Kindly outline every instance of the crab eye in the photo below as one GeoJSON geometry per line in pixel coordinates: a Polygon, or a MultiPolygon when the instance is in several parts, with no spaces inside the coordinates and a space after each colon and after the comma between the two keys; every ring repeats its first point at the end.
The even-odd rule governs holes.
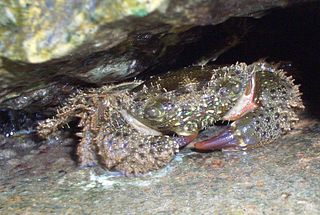
{"type": "Polygon", "coordinates": [[[237,94],[241,92],[242,87],[240,83],[235,83],[231,88],[232,92],[235,94],[237,94]]]}
{"type": "Polygon", "coordinates": [[[144,110],[144,117],[148,119],[153,120],[161,121],[165,114],[165,101],[159,100],[160,99],[153,101],[148,104],[147,105],[144,110]]]}
{"type": "Polygon", "coordinates": [[[162,122],[171,117],[173,116],[171,115],[176,113],[173,110],[175,105],[169,100],[167,98],[159,97],[158,98],[154,98],[149,101],[146,105],[143,112],[144,116],[144,118],[148,120],[162,122]]]}
{"type": "Polygon", "coordinates": [[[221,87],[219,90],[219,95],[225,97],[223,96],[227,96],[229,93],[229,89],[226,87],[221,87]]]}
{"type": "Polygon", "coordinates": [[[145,109],[145,113],[146,117],[153,119],[156,119],[161,117],[162,115],[163,117],[164,112],[162,107],[161,106],[155,107],[157,106],[151,106],[153,107],[148,107],[145,109]]]}
{"type": "Polygon", "coordinates": [[[234,96],[240,93],[242,89],[242,84],[236,81],[226,81],[220,84],[220,89],[219,87],[218,92],[221,97],[234,96]]]}

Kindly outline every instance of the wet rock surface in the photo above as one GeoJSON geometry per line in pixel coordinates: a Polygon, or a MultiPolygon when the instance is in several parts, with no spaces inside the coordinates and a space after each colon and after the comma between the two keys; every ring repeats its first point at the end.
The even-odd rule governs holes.
{"type": "Polygon", "coordinates": [[[308,2],[303,0],[289,1],[280,0],[276,1],[265,0],[255,1],[244,0],[240,1],[229,0],[225,1],[171,1],[167,0],[147,1],[106,1],[100,2],[88,0],[80,3],[76,1],[66,1],[22,2],[6,1],[0,4],[0,10],[4,15],[0,20],[0,48],[2,57],[0,61],[0,107],[15,109],[26,109],[36,111],[30,103],[41,103],[37,107],[54,106],[50,102],[52,97],[63,99],[66,95],[64,84],[74,83],[78,85],[90,84],[99,85],[105,83],[116,82],[149,72],[153,73],[192,64],[199,58],[211,52],[211,58],[215,59],[230,48],[241,42],[242,38],[249,28],[239,19],[233,23],[229,18],[234,17],[248,17],[259,18],[268,13],[268,9],[291,6],[303,2],[308,2]],[[208,41],[199,48],[199,41],[208,41]]]}
{"type": "Polygon", "coordinates": [[[81,169],[77,167],[71,156],[72,152],[72,140],[68,138],[55,144],[45,145],[23,156],[0,161],[1,176],[0,181],[0,214],[43,213],[76,213],[139,214],[147,212],[154,214],[209,214],[216,213],[239,214],[287,213],[300,214],[317,214],[320,209],[319,195],[320,191],[319,183],[320,123],[306,117],[299,124],[296,130],[280,139],[276,143],[244,153],[234,153],[228,154],[220,152],[206,153],[198,153],[185,149],[182,154],[175,159],[168,168],[140,177],[125,177],[93,168],[81,169]]]}
{"type": "Polygon", "coordinates": [[[210,2],[201,0],[197,1],[192,0],[184,1],[157,0],[153,1],[140,0],[102,1],[85,0],[80,2],[71,0],[73,1],[61,1],[57,2],[53,1],[36,2],[28,1],[5,1],[0,4],[0,10],[3,15],[0,20],[1,43],[0,44],[1,56],[14,60],[37,63],[46,61],[64,56],[84,44],[89,42],[90,46],[86,46],[87,56],[91,53],[112,48],[124,41],[130,41],[128,35],[143,30],[150,32],[148,37],[152,36],[156,26],[163,33],[168,33],[174,29],[183,26],[195,26],[221,23],[231,17],[252,15],[271,8],[278,7],[285,7],[292,4],[305,1],[301,0],[289,1],[278,0],[274,1],[267,0],[251,1],[246,0],[240,1],[229,0],[225,1],[214,1],[210,2]]]}

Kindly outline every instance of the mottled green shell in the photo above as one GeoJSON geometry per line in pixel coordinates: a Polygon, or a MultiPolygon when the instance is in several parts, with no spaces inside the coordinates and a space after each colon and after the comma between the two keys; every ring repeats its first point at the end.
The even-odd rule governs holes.
{"type": "Polygon", "coordinates": [[[166,74],[163,76],[153,78],[134,89],[135,93],[135,102],[131,109],[132,114],[141,119],[145,123],[163,132],[174,132],[180,135],[189,135],[198,131],[212,124],[216,121],[221,119],[224,114],[231,108],[242,94],[250,78],[252,72],[244,63],[220,68],[210,66],[202,67],[198,66],[188,67],[184,69],[166,74]]]}

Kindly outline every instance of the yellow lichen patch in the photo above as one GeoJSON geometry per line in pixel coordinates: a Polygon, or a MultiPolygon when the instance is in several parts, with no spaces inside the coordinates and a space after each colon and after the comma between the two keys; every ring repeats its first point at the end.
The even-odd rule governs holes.
{"type": "Polygon", "coordinates": [[[94,34],[100,26],[122,19],[127,16],[144,16],[155,10],[167,0],[157,0],[153,1],[143,0],[117,0],[99,1],[94,4],[88,0],[77,3],[71,3],[65,0],[59,0],[51,2],[43,1],[20,0],[16,2],[6,2],[3,10],[8,12],[5,21],[10,23],[0,29],[0,38],[3,43],[3,50],[4,48],[3,56],[16,60],[28,61],[34,63],[38,63],[63,56],[80,46],[94,34]]]}

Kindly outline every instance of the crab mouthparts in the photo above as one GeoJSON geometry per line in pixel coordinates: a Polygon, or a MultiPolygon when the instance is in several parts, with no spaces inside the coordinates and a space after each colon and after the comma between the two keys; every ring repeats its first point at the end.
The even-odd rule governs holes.
{"type": "Polygon", "coordinates": [[[246,87],[245,90],[244,94],[240,97],[234,106],[223,116],[223,120],[230,121],[234,121],[240,118],[246,114],[254,110],[258,107],[258,104],[254,101],[257,95],[258,91],[257,80],[256,74],[255,72],[252,76],[250,81],[246,87]]]}

